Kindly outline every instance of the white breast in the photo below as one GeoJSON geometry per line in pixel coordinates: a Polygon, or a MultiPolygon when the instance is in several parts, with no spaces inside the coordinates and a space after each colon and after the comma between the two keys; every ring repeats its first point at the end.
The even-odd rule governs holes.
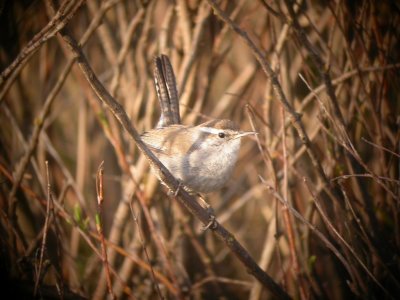
{"type": "Polygon", "coordinates": [[[224,147],[217,147],[210,152],[210,148],[204,149],[201,148],[193,152],[185,158],[180,161],[175,159],[166,161],[166,166],[176,178],[182,181],[186,186],[195,191],[202,193],[206,193],[214,191],[221,188],[230,177],[231,175],[237,160],[240,147],[240,139],[229,141],[229,146],[225,144],[224,147]]]}

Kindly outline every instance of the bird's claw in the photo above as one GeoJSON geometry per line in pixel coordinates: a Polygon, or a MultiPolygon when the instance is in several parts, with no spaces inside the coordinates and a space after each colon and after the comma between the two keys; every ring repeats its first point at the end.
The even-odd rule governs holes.
{"type": "Polygon", "coordinates": [[[213,230],[216,229],[217,225],[216,218],[213,214],[211,214],[209,219],[209,223],[201,228],[203,229],[201,230],[205,231],[209,229],[213,230]]]}

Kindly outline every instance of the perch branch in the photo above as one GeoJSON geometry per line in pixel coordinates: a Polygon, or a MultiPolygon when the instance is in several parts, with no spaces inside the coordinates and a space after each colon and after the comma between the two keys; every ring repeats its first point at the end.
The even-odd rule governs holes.
{"type": "MultiPolygon", "coordinates": [[[[212,218],[211,214],[198,203],[195,198],[182,189],[178,189],[179,183],[146,146],[141,139],[139,134],[133,126],[129,118],[122,107],[108,92],[98,79],[94,73],[81,49],[75,40],[65,32],[61,31],[61,35],[76,59],[82,72],[98,97],[111,111],[123,127],[134,140],[139,149],[158,173],[159,177],[171,191],[178,191],[177,199],[198,219],[205,225],[209,223],[210,219],[212,218]]],[[[234,236],[215,220],[215,225],[212,229],[215,233],[246,267],[249,273],[255,277],[278,299],[290,299],[290,297],[267,273],[262,270],[250,255],[234,237],[234,236]]]]}

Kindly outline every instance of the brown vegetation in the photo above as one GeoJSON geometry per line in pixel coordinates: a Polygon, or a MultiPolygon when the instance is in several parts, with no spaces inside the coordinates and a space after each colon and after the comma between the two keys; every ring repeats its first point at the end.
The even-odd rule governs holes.
{"type": "MultiPolygon", "coordinates": [[[[132,299],[190,298],[199,299],[270,299],[290,297],[304,299],[391,299],[400,294],[400,75],[400,5],[394,1],[365,1],[349,2],[299,1],[173,1],[73,0],[55,4],[51,1],[4,1],[0,10],[0,209],[0,280],[15,296],[71,299],[108,297],[132,299]],[[200,226],[207,221],[208,213],[197,209],[192,197],[183,191],[171,196],[151,172],[137,134],[155,126],[160,115],[153,79],[153,57],[162,53],[168,55],[176,73],[183,124],[198,124],[211,118],[227,118],[239,123],[242,130],[257,130],[257,137],[244,139],[234,175],[223,190],[204,196],[213,209],[219,225],[203,232],[200,226]]],[[[166,174],[166,184],[174,189],[176,182],[166,174]]]]}

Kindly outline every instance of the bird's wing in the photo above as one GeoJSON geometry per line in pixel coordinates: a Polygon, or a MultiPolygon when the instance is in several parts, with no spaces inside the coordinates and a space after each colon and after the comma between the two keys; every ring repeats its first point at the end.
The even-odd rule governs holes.
{"type": "Polygon", "coordinates": [[[184,135],[188,130],[182,125],[171,125],[167,127],[156,128],[149,131],[142,133],[141,137],[144,143],[148,146],[150,150],[156,154],[172,155],[176,155],[175,151],[177,147],[171,147],[178,140],[182,141],[183,144],[182,147],[185,147],[188,142],[186,138],[182,138],[181,135],[184,135]]]}

